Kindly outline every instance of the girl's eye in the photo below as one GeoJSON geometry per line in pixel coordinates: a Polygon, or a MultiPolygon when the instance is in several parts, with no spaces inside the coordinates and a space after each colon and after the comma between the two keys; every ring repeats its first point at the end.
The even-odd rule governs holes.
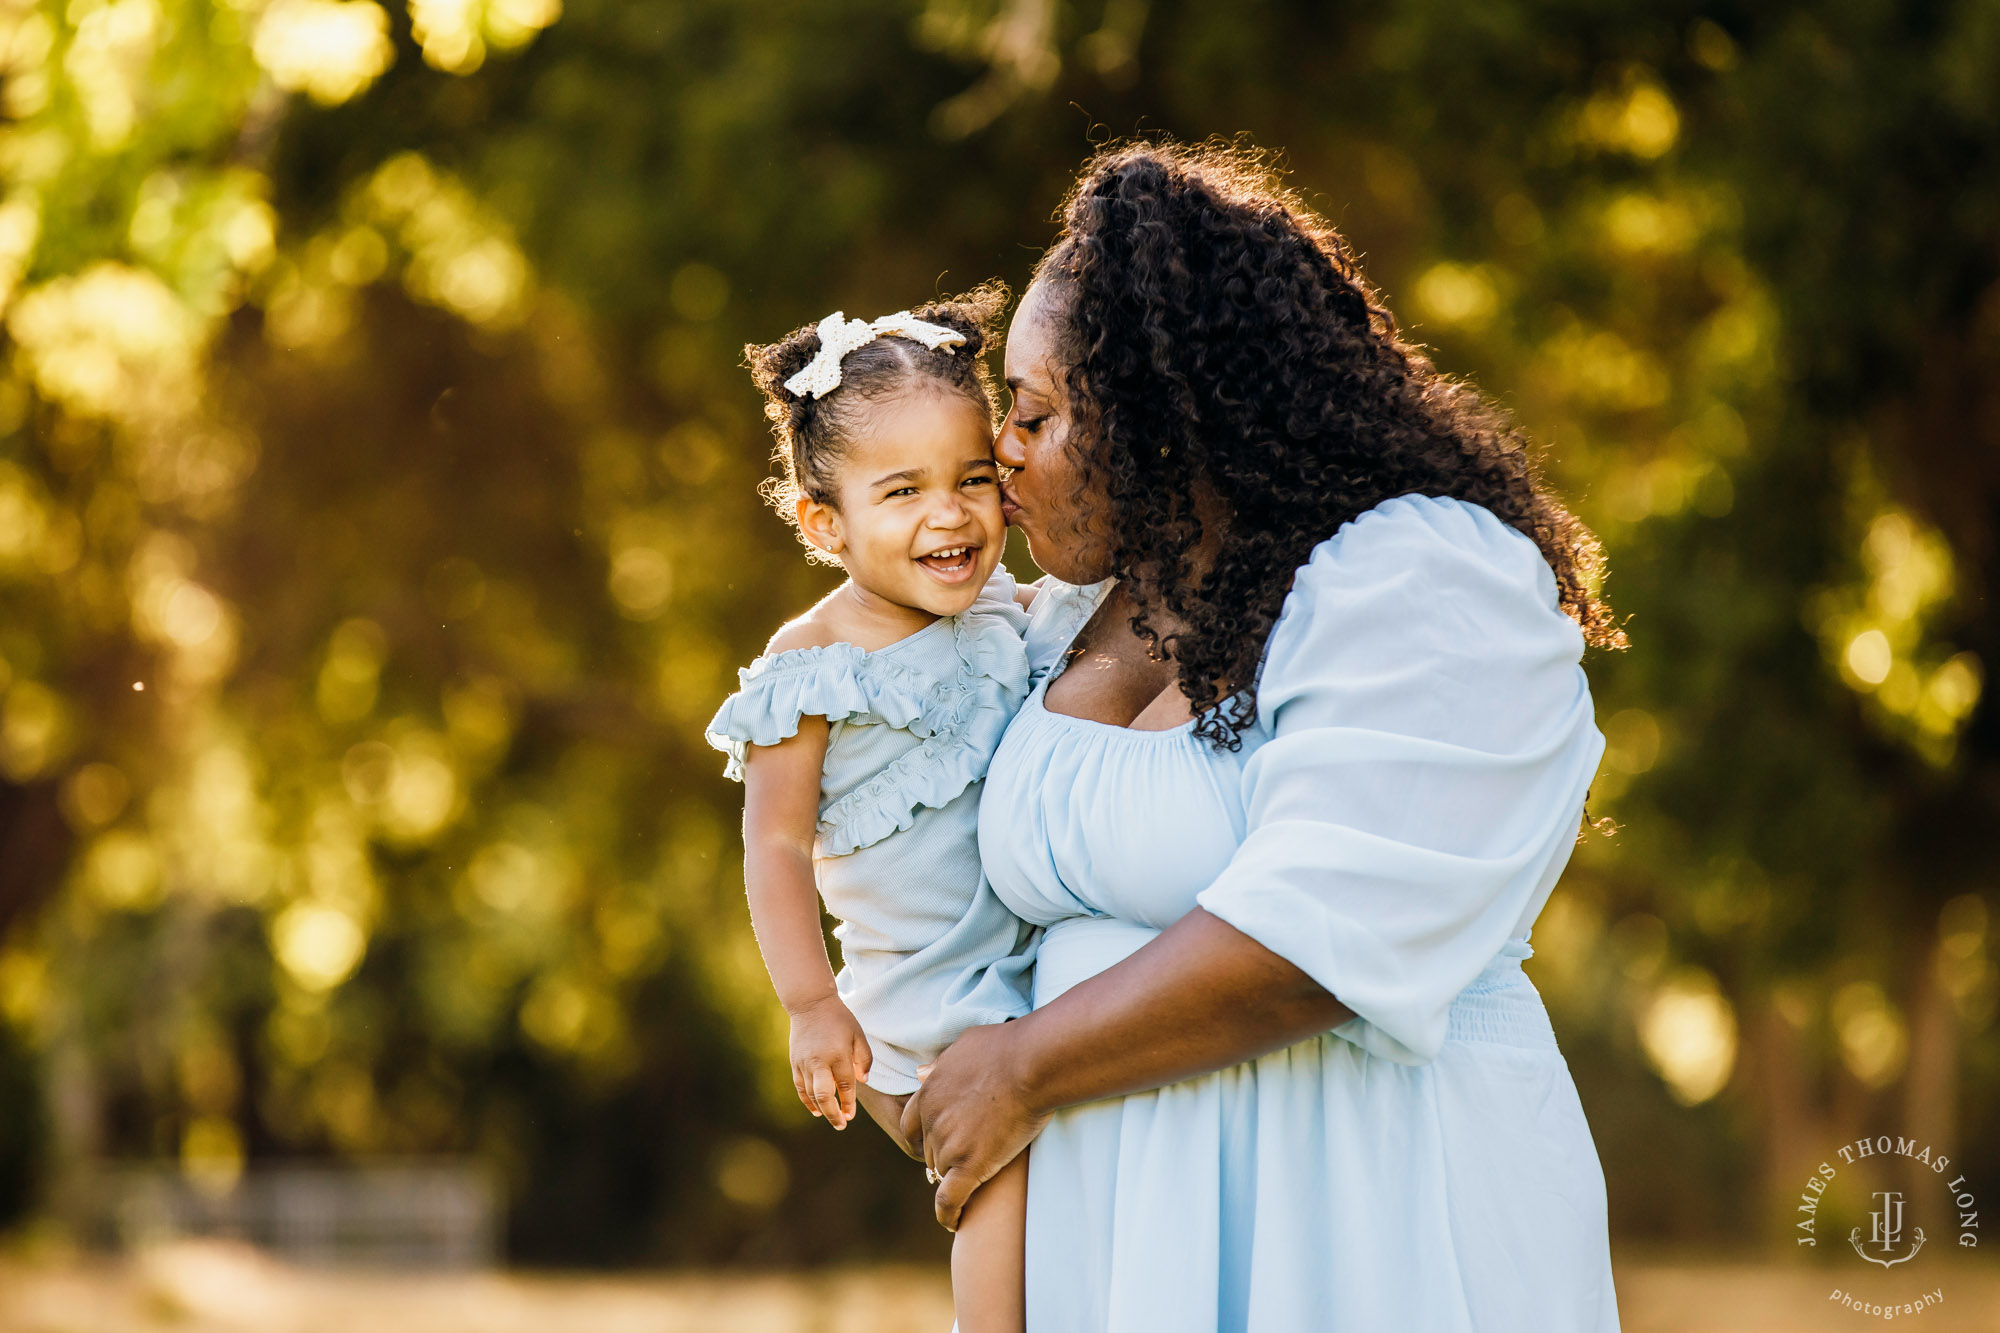
{"type": "Polygon", "coordinates": [[[984,475],[976,475],[966,478],[962,484],[970,486],[993,484],[996,478],[984,475]]]}
{"type": "Polygon", "coordinates": [[[887,498],[893,498],[906,495],[913,495],[917,493],[917,488],[913,486],[906,486],[897,488],[888,493],[887,498]]]}

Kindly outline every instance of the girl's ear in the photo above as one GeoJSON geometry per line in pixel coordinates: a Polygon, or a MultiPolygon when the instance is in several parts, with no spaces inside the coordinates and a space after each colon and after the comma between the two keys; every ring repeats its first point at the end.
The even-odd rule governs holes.
{"type": "Polygon", "coordinates": [[[838,555],[843,551],[845,543],[837,510],[829,505],[802,494],[796,499],[796,516],[799,528],[808,543],[829,555],[838,555]]]}

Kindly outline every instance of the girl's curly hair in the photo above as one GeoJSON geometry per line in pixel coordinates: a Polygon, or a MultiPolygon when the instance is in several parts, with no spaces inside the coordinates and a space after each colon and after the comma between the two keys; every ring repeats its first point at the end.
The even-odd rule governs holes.
{"type": "Polygon", "coordinates": [[[1299,567],[1338,527],[1388,499],[1411,492],[1478,503],[1535,541],[1554,573],[1561,606],[1594,646],[1625,644],[1600,593],[1604,556],[1596,537],[1542,486],[1525,437],[1502,409],[1441,374],[1418,346],[1406,343],[1342,237],[1282,185],[1266,157],[1233,146],[1138,143],[1110,147],[1091,159],[1061,211],[1063,230],[1035,274],[1052,285],[1077,462],[1107,498],[1114,572],[1131,586],[1141,609],[1132,629],[1177,664],[1179,686],[1198,711],[1195,733],[1232,750],[1257,716],[1256,679],[1262,651],[1299,567]],[[1195,559],[1207,519],[1221,528],[1219,553],[1204,569],[1195,559]],[[1161,611],[1181,627],[1163,639],[1148,617],[1161,611]]]}
{"type": "MultiPolygon", "coordinates": [[[[856,430],[864,424],[869,405],[924,386],[962,394],[992,420],[994,412],[991,374],[984,356],[1010,297],[1004,284],[993,281],[953,298],[916,307],[910,312],[919,319],[955,330],[966,342],[952,349],[933,349],[901,336],[877,337],[842,358],[840,386],[818,399],[792,394],[783,383],[805,367],[821,348],[816,325],[802,326],[771,345],[746,345],[745,360],[765,400],[765,413],[777,442],[772,461],[778,472],[761,486],[764,497],[796,530],[796,500],[801,495],[837,508],[837,469],[856,430]]],[[[831,563],[835,559],[807,544],[809,558],[831,563]]]]}

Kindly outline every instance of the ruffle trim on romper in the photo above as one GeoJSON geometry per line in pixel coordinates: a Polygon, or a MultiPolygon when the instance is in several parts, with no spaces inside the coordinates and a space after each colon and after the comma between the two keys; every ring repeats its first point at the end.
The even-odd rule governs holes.
{"type": "MultiPolygon", "coordinates": [[[[1029,667],[1021,636],[1025,616],[1016,603],[986,594],[948,624],[959,667],[955,680],[939,680],[896,659],[897,644],[872,653],[846,643],[786,651],[760,658],[739,672],[739,692],[726,700],[706,730],[708,743],[727,754],[726,776],[741,781],[749,745],[772,745],[797,734],[801,716],[823,716],[831,722],[878,723],[911,732],[923,742],[822,811],[817,830],[820,856],[844,856],[912,826],[919,808],[943,808],[981,778],[1013,712],[1029,689],[1029,667]],[[1006,707],[982,706],[983,680],[1005,697],[1006,707]]],[[[944,632],[934,624],[919,635],[944,632]]]]}

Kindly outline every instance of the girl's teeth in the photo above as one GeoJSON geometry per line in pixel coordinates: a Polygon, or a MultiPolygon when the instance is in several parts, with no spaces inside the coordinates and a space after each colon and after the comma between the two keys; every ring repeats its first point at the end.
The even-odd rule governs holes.
{"type": "Polygon", "coordinates": [[[970,563],[972,547],[960,547],[933,552],[919,558],[921,562],[929,564],[941,571],[956,572],[970,563]]]}

